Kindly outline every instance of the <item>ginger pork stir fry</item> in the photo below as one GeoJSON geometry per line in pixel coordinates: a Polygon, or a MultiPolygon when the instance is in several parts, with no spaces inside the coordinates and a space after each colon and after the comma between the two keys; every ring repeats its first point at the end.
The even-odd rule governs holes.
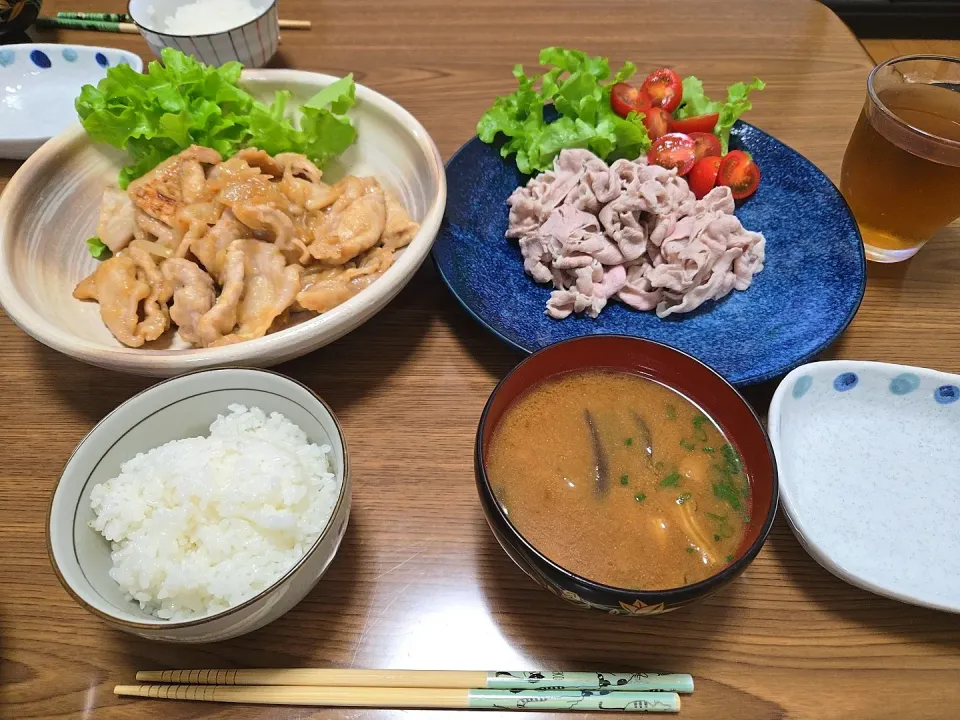
{"type": "Polygon", "coordinates": [[[224,161],[214,150],[194,145],[130,184],[127,193],[114,186],[104,191],[97,234],[114,255],[75,288],[74,297],[98,301],[103,321],[119,341],[133,348],[160,337],[174,323],[182,340],[199,347],[213,347],[257,338],[284,325],[291,312],[325,313],[369,286],[392,265],[396,252],[411,242],[418,229],[396,198],[372,177],[347,177],[333,185],[323,183],[320,170],[302,154],[282,153],[274,157],[252,147],[224,161]]]}

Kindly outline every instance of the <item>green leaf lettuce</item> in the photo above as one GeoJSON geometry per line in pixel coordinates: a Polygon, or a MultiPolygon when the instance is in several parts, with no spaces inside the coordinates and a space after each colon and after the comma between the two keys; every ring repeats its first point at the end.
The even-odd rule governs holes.
{"type": "Polygon", "coordinates": [[[552,47],[540,51],[539,62],[548,69],[540,75],[527,76],[522,66],[516,65],[513,72],[519,86],[512,94],[499,97],[478,121],[477,132],[482,142],[493,143],[500,134],[506,138],[500,152],[503,158],[515,153],[518,169],[527,174],[550,169],[555,158],[564,148],[587,148],[605,160],[623,157],[635,158],[650,148],[650,140],[640,115],[633,113],[627,118],[618,117],[610,107],[610,92],[613,84],[628,80],[636,71],[635,66],[628,62],[612,76],[607,58],[589,56],[581,51],[552,47]],[[544,118],[544,106],[551,101],[560,117],[548,124],[544,118]]]}
{"type": "Polygon", "coordinates": [[[704,94],[702,82],[694,76],[689,76],[683,79],[683,98],[681,104],[674,113],[675,119],[683,119],[705,114],[718,113],[719,117],[713,132],[720,138],[722,154],[729,150],[729,139],[732,126],[741,115],[752,108],[748,95],[755,90],[762,90],[766,84],[758,78],[747,84],[739,82],[729,86],[726,102],[712,101],[704,94]]]}
{"type": "Polygon", "coordinates": [[[351,74],[318,92],[302,106],[300,128],[296,127],[285,114],[290,95],[287,91],[278,92],[270,105],[262,103],[238,86],[242,65],[233,62],[214,69],[176,50],[167,48],[162,51],[160,63],[151,61],[146,74],[139,74],[127,65],[112,66],[97,86],[85,85],[75,103],[81,122],[93,140],[127,150],[132,163],[122,171],[119,179],[121,187],[150,170],[160,162],[194,144],[213,148],[226,159],[245,147],[255,146],[271,154],[282,152],[301,152],[320,166],[341,153],[356,140],[356,131],[345,114],[354,102],[356,88],[351,74]]]}

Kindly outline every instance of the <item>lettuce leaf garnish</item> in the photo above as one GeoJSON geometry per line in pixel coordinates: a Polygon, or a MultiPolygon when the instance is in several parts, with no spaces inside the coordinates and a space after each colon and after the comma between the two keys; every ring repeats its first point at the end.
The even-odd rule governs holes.
{"type": "Polygon", "coordinates": [[[111,67],[97,86],[85,85],[75,103],[81,122],[92,139],[126,150],[133,162],[120,172],[119,182],[122,189],[165,159],[194,144],[214,148],[226,159],[245,147],[255,146],[269,153],[298,152],[320,165],[339,155],[356,140],[356,130],[345,114],[354,103],[355,88],[352,73],[315,94],[301,108],[302,115],[299,129],[284,115],[291,93],[279,91],[270,105],[259,102],[238,85],[242,66],[234,61],[219,67],[210,67],[174,49],[166,48],[161,53],[161,63],[151,62],[143,75],[124,64],[111,67]]]}
{"type": "Polygon", "coordinates": [[[612,85],[628,80],[635,72],[637,67],[627,62],[612,78],[608,58],[591,57],[580,51],[556,47],[541,50],[538,62],[549,69],[539,75],[527,76],[521,64],[514,67],[513,73],[518,83],[517,91],[509,95],[498,97],[491,108],[484,113],[477,126],[478,137],[484,142],[492,144],[500,133],[507,138],[500,151],[503,158],[515,153],[518,169],[527,174],[552,168],[553,159],[565,148],[587,148],[603,159],[634,158],[648,150],[651,143],[640,114],[632,113],[625,119],[616,115],[609,104],[612,85]],[[550,124],[544,120],[544,107],[551,100],[560,117],[550,124]]]}
{"type": "Polygon", "coordinates": [[[104,260],[108,259],[112,256],[112,252],[110,250],[102,241],[99,237],[95,236],[86,239],[86,244],[89,254],[94,258],[98,260],[104,260]]]}
{"type": "Polygon", "coordinates": [[[726,102],[712,101],[704,94],[702,82],[696,76],[689,76],[683,79],[683,99],[673,116],[678,120],[705,114],[718,113],[719,117],[713,131],[721,141],[721,152],[725,155],[729,148],[729,139],[732,126],[741,115],[753,107],[748,95],[755,90],[762,90],[766,84],[758,78],[747,84],[739,82],[729,86],[726,102]]]}

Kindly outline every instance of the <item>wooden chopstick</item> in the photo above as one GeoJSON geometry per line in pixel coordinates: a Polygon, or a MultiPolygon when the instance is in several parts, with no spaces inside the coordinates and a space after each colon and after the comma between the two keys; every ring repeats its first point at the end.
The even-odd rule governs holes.
{"type": "Polygon", "coordinates": [[[546,711],[551,710],[614,710],[640,712],[680,712],[680,697],[676,693],[658,692],[629,692],[509,690],[377,687],[313,687],[196,685],[165,684],[153,685],[115,686],[115,695],[163,699],[258,704],[341,707],[414,708],[454,708],[546,711]]]}
{"type": "Polygon", "coordinates": [[[515,672],[345,669],[334,668],[293,668],[289,669],[214,669],[137,671],[136,681],[152,683],[172,683],[189,685],[246,686],[262,685],[273,686],[298,686],[461,689],[542,690],[558,691],[601,690],[692,693],[694,689],[693,678],[687,674],[568,672],[515,672]]]}
{"type": "MultiPolygon", "coordinates": [[[[57,13],[55,18],[45,18],[45,20],[70,20],[93,21],[116,23],[133,23],[132,17],[126,13],[71,12],[64,12],[62,11],[57,13]]],[[[280,29],[299,29],[308,30],[312,29],[312,25],[311,21],[305,20],[293,20],[279,19],[278,24],[280,29]]],[[[127,32],[125,29],[119,32],[127,32]]]]}

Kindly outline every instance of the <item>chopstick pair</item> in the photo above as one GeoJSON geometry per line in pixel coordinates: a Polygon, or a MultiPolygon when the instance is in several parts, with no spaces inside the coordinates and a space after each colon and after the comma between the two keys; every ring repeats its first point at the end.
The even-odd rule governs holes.
{"type": "Polygon", "coordinates": [[[643,712],[679,712],[680,706],[679,693],[693,693],[693,678],[684,674],[557,672],[500,672],[324,669],[272,669],[220,670],[141,671],[137,673],[137,681],[160,684],[117,686],[113,693],[122,696],[237,703],[349,707],[539,710],[613,710],[643,712]]]}
{"type": "MultiPolygon", "coordinates": [[[[139,32],[130,15],[123,13],[58,12],[55,17],[46,16],[37,18],[36,27],[43,29],[79,29],[106,32],[113,32],[125,34],[135,34],[139,32]]],[[[290,20],[278,19],[279,29],[299,29],[308,30],[312,28],[312,22],[303,20],[290,20]]]]}

